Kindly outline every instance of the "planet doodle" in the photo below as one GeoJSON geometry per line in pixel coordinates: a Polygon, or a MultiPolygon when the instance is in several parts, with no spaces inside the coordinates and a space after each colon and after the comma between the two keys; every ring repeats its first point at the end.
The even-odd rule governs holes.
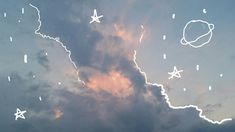
{"type": "Polygon", "coordinates": [[[202,20],[192,20],[188,22],[187,22],[183,30],[183,36],[180,42],[181,42],[182,45],[188,45],[194,48],[199,48],[209,43],[211,39],[213,34],[214,24],[211,24],[206,21],[202,20]],[[203,27],[207,29],[207,32],[196,37],[196,39],[190,40],[189,39],[187,36],[186,31],[190,29],[192,25],[193,26],[196,25],[199,24],[203,26],[203,27]]]}

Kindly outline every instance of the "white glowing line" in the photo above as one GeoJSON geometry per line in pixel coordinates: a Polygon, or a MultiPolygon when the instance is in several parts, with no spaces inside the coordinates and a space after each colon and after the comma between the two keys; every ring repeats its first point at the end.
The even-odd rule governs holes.
{"type": "Polygon", "coordinates": [[[19,119],[17,118],[25,119],[25,118],[24,114],[28,111],[25,111],[27,110],[21,111],[18,107],[15,114],[14,113],[15,117],[15,120],[19,119]]]}
{"type": "Polygon", "coordinates": [[[139,39],[139,43],[141,43],[144,35],[144,33],[142,33],[139,39]]]}
{"type": "Polygon", "coordinates": [[[7,15],[5,11],[4,14],[5,19],[7,15]]]}
{"type": "Polygon", "coordinates": [[[163,35],[163,40],[166,40],[166,35],[163,35]]]}
{"type": "Polygon", "coordinates": [[[144,27],[145,26],[141,25],[141,28],[144,29],[144,27]]]}
{"type": "Polygon", "coordinates": [[[144,26],[142,24],[141,27],[143,31],[142,30],[141,35],[139,39],[139,43],[141,43],[145,33],[144,26]]]}
{"type": "Polygon", "coordinates": [[[8,77],[8,82],[12,81],[11,80],[11,77],[9,75],[8,77]]]}
{"type": "Polygon", "coordinates": [[[27,54],[24,54],[24,63],[27,63],[28,61],[28,59],[27,54]]]}
{"type": "Polygon", "coordinates": [[[39,95],[39,100],[42,101],[42,97],[40,96],[39,95]]]}
{"type": "Polygon", "coordinates": [[[166,54],[164,52],[163,57],[164,61],[166,58],[166,54]]]}
{"type": "Polygon", "coordinates": [[[199,67],[200,69],[199,65],[196,65],[196,70],[199,71],[199,67]]]}
{"type": "Polygon", "coordinates": [[[97,13],[96,9],[94,9],[94,13],[92,17],[91,15],[92,21],[91,19],[90,24],[94,22],[100,23],[100,20],[98,20],[104,16],[102,15],[98,16],[97,13]]]}
{"type": "Polygon", "coordinates": [[[161,84],[154,83],[148,82],[147,76],[145,72],[143,72],[141,68],[138,65],[136,61],[136,56],[137,52],[135,49],[134,52],[133,60],[136,66],[136,67],[139,71],[144,77],[145,78],[145,82],[147,85],[151,85],[156,86],[161,88],[161,93],[165,98],[166,102],[169,106],[170,108],[175,109],[179,109],[194,108],[198,111],[199,111],[199,117],[213,124],[222,124],[223,122],[230,121],[233,119],[231,118],[226,118],[219,121],[214,121],[208,118],[204,115],[203,114],[203,110],[198,107],[198,106],[190,104],[191,105],[181,106],[174,106],[172,105],[168,96],[166,93],[166,92],[163,85],[161,84]]]}
{"type": "Polygon", "coordinates": [[[83,84],[84,86],[85,84],[85,82],[79,79],[78,74],[78,72],[79,74],[78,69],[74,61],[72,61],[71,56],[71,51],[67,49],[67,48],[58,38],[54,38],[50,36],[46,35],[43,34],[39,32],[41,27],[41,25],[42,21],[41,23],[40,11],[37,7],[31,4],[29,4],[32,8],[36,9],[38,16],[38,20],[39,24],[37,29],[36,29],[34,33],[37,35],[40,35],[41,37],[53,40],[59,43],[65,50],[68,54],[70,62],[72,63],[74,67],[77,71],[77,78],[78,76],[77,80],[83,84]]]}
{"type": "Polygon", "coordinates": [[[10,42],[14,41],[12,40],[14,39],[10,36],[9,40],[10,38],[10,42]]]}
{"type": "Polygon", "coordinates": [[[172,14],[172,19],[175,19],[175,14],[172,14]]]}
{"type": "Polygon", "coordinates": [[[24,14],[24,8],[22,8],[21,13],[24,14]]]}
{"type": "Polygon", "coordinates": [[[176,66],[174,66],[174,70],[172,72],[168,72],[169,75],[172,75],[167,79],[173,79],[174,77],[179,78],[181,78],[180,72],[183,72],[183,70],[178,70],[176,66]]]}
{"type": "Polygon", "coordinates": [[[214,24],[209,24],[208,22],[201,20],[192,20],[188,22],[187,22],[185,26],[184,27],[183,32],[183,36],[180,42],[181,42],[182,45],[189,45],[194,48],[199,48],[210,42],[211,39],[213,34],[212,30],[214,29],[214,24]],[[208,26],[209,31],[205,34],[202,35],[198,37],[194,40],[190,41],[187,41],[185,37],[185,31],[187,26],[191,23],[196,23],[194,22],[199,22],[207,24],[208,26]],[[205,42],[200,45],[196,46],[191,43],[194,43],[198,41],[198,40],[208,35],[209,35],[209,39],[205,42]]]}
{"type": "Polygon", "coordinates": [[[223,74],[221,72],[220,77],[223,77],[223,74]]]}
{"type": "Polygon", "coordinates": [[[207,13],[206,9],[203,9],[203,13],[206,14],[207,13]]]}
{"type": "Polygon", "coordinates": [[[210,92],[212,89],[212,87],[210,85],[209,88],[210,92]]]}

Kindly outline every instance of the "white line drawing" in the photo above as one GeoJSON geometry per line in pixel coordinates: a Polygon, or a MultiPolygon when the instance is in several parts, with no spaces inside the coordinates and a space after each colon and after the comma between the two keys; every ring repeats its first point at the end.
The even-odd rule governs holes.
{"type": "Polygon", "coordinates": [[[18,107],[15,114],[14,113],[15,117],[15,120],[19,119],[17,118],[25,119],[25,118],[24,114],[28,111],[25,111],[27,110],[21,111],[18,107]]]}
{"type": "Polygon", "coordinates": [[[221,72],[220,77],[223,77],[223,74],[221,72]]]}
{"type": "Polygon", "coordinates": [[[166,35],[163,35],[162,39],[163,37],[163,40],[166,40],[166,35]]]}
{"type": "Polygon", "coordinates": [[[206,14],[207,13],[206,9],[203,9],[203,13],[206,14]]]}
{"type": "Polygon", "coordinates": [[[172,72],[168,72],[169,75],[172,75],[167,79],[173,79],[174,77],[179,78],[181,78],[180,72],[183,72],[183,70],[178,70],[176,66],[174,66],[174,70],[172,72]]]}
{"type": "Polygon", "coordinates": [[[196,65],[196,70],[199,71],[199,67],[200,69],[199,65],[196,65]]]}
{"type": "Polygon", "coordinates": [[[75,63],[71,58],[71,51],[67,49],[67,48],[58,38],[54,38],[50,36],[46,35],[43,34],[39,32],[41,27],[42,22],[41,21],[40,10],[35,6],[31,4],[28,5],[30,6],[35,9],[36,9],[38,17],[38,20],[37,20],[39,24],[37,28],[38,29],[35,29],[34,33],[37,35],[42,36],[40,37],[45,38],[56,41],[57,42],[61,45],[68,54],[69,59],[72,64],[77,71],[77,81],[83,83],[81,84],[85,85],[85,82],[79,79],[78,74],[79,74],[78,69],[75,63]]]}
{"type": "Polygon", "coordinates": [[[10,76],[6,77],[8,78],[8,82],[12,81],[11,80],[11,77],[10,76]]]}
{"type": "Polygon", "coordinates": [[[145,26],[141,25],[141,29],[142,29],[141,35],[139,39],[139,43],[141,43],[145,33],[144,27],[145,26]]]}
{"type": "Polygon", "coordinates": [[[24,63],[27,63],[28,61],[28,59],[27,54],[24,54],[24,63]]]}
{"type": "Polygon", "coordinates": [[[163,55],[163,59],[166,60],[166,54],[164,53],[163,55]]]}
{"type": "Polygon", "coordinates": [[[42,101],[42,97],[40,96],[39,95],[39,100],[42,101]]]}
{"type": "Polygon", "coordinates": [[[172,19],[175,19],[175,14],[173,12],[172,17],[172,19]]]}
{"type": "Polygon", "coordinates": [[[212,87],[210,86],[208,88],[210,92],[212,89],[212,87]]]}
{"type": "Polygon", "coordinates": [[[22,14],[24,14],[24,8],[22,8],[21,11],[22,14]]]}
{"type": "MultiPolygon", "coordinates": [[[[195,105],[177,106],[173,106],[170,101],[168,95],[167,95],[165,90],[162,84],[153,83],[149,82],[147,77],[146,73],[142,71],[142,70],[138,65],[136,61],[136,55],[137,53],[135,49],[134,52],[133,60],[136,66],[139,71],[144,77],[145,79],[145,83],[148,85],[156,86],[161,88],[161,93],[164,97],[166,101],[170,108],[174,109],[178,109],[195,108],[198,112],[199,110],[199,117],[213,124],[221,124],[227,121],[231,121],[233,119],[231,118],[226,118],[222,120],[218,121],[214,121],[208,118],[204,115],[203,116],[203,111],[199,107],[195,105]]],[[[35,30],[35,34],[42,36],[40,37],[51,39],[56,41],[60,43],[63,48],[69,53],[69,57],[71,62],[74,66],[77,70],[77,68],[76,64],[72,61],[71,56],[71,51],[67,49],[65,45],[61,42],[50,36],[45,35],[39,32],[41,27],[40,10],[35,6],[31,4],[29,4],[32,8],[36,9],[38,14],[38,19],[39,25],[37,29],[35,30]]],[[[85,82],[84,82],[78,78],[78,81],[81,81],[85,86],[85,82]]]]}
{"type": "Polygon", "coordinates": [[[144,27],[145,26],[141,25],[141,28],[144,29],[144,27]]]}
{"type": "Polygon", "coordinates": [[[102,15],[98,16],[97,13],[96,9],[94,9],[94,13],[92,17],[91,15],[92,21],[91,19],[90,24],[94,22],[100,23],[100,20],[98,20],[104,16],[102,15]]]}
{"type": "Polygon", "coordinates": [[[232,121],[232,118],[226,118],[219,121],[215,121],[208,118],[204,115],[203,114],[203,110],[198,107],[198,106],[190,104],[191,105],[179,106],[173,106],[170,101],[169,97],[166,92],[166,90],[165,90],[163,85],[161,84],[153,83],[149,82],[147,77],[146,73],[142,71],[142,70],[139,66],[136,61],[136,56],[137,52],[138,51],[134,50],[133,60],[137,69],[138,69],[140,73],[144,76],[145,80],[145,83],[148,85],[157,86],[155,87],[160,87],[161,89],[161,93],[164,97],[166,101],[166,102],[170,108],[175,109],[179,109],[194,108],[198,111],[199,111],[199,117],[213,124],[219,124],[219,125],[227,121],[232,121]]]}
{"type": "Polygon", "coordinates": [[[12,36],[9,37],[11,43],[13,40],[12,36]]]}
{"type": "Polygon", "coordinates": [[[206,21],[202,20],[198,19],[200,20],[192,20],[186,23],[186,25],[184,27],[183,32],[183,36],[180,42],[181,42],[182,45],[189,45],[194,48],[199,48],[209,43],[212,37],[213,33],[214,32],[212,32],[214,28],[214,24],[211,24],[206,21]],[[195,40],[189,41],[185,38],[185,31],[187,27],[188,29],[188,25],[192,23],[197,23],[199,22],[205,24],[207,24],[209,30],[208,31],[208,32],[196,38],[195,40]],[[209,39],[205,42],[199,45],[194,45],[195,42],[199,41],[199,39],[203,39],[202,38],[207,36],[208,35],[209,35],[209,39]]]}
{"type": "Polygon", "coordinates": [[[6,12],[4,12],[4,16],[6,19],[7,15],[6,12]]]}

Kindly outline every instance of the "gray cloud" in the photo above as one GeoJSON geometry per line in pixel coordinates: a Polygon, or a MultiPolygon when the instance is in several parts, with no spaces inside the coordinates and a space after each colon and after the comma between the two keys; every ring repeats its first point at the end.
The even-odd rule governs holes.
{"type": "MultiPolygon", "coordinates": [[[[157,105],[152,105],[145,101],[143,95],[146,91],[146,85],[143,77],[135,68],[132,61],[120,56],[116,56],[113,58],[106,54],[104,61],[100,66],[101,66],[100,70],[104,71],[108,69],[110,64],[117,63],[117,69],[121,70],[133,83],[137,94],[130,97],[125,101],[129,102],[127,106],[119,105],[115,102],[120,100],[108,95],[108,98],[114,98],[104,103],[98,102],[95,100],[84,98],[85,104],[81,103],[81,99],[78,103],[77,101],[79,97],[74,95],[69,95],[74,99],[69,99],[71,102],[65,106],[71,116],[66,118],[66,122],[70,122],[76,120],[79,125],[75,126],[70,125],[66,130],[81,130],[86,132],[95,131],[115,131],[113,132],[125,131],[129,132],[134,131],[142,131],[146,132],[157,131],[165,132],[178,131],[207,131],[214,130],[214,128],[218,128],[225,129],[225,128],[210,124],[198,117],[198,113],[195,109],[177,110],[173,110],[169,108],[164,99],[160,93],[160,88],[156,87],[150,88],[158,103],[157,105]],[[103,112],[106,111],[105,115],[108,121],[102,120],[99,117],[100,112],[103,112]],[[82,120],[78,119],[85,110],[91,110],[93,113],[86,113],[86,117],[82,116],[82,120]],[[105,70],[101,67],[107,67],[105,70]],[[91,102],[92,108],[90,105],[91,102]]],[[[61,8],[53,8],[52,13],[48,13],[48,10],[43,11],[42,5],[47,6],[47,10],[51,8],[50,4],[45,4],[37,4],[42,11],[42,20],[46,23],[42,27],[42,32],[56,36],[60,36],[61,40],[70,48],[73,54],[78,54],[72,58],[83,66],[93,67],[92,66],[94,60],[88,58],[98,57],[100,54],[94,48],[103,37],[97,32],[92,30],[87,25],[87,18],[82,15],[84,14],[76,14],[85,20],[81,23],[74,23],[70,21],[61,21],[59,17],[52,16],[61,8]],[[84,34],[91,34],[88,36],[92,36],[94,32],[100,37],[89,38],[84,40],[84,34]],[[58,28],[50,28],[50,23],[54,22],[58,23],[58,28]],[[85,44],[92,47],[88,48],[82,46],[85,44]],[[87,52],[85,53],[80,53],[81,49],[87,52]],[[85,61],[82,59],[88,59],[85,61]],[[89,62],[88,60],[93,60],[89,62]]],[[[93,5],[87,5],[83,3],[78,4],[73,1],[70,2],[78,6],[76,12],[81,12],[84,7],[92,9],[93,5]]],[[[67,8],[69,9],[59,14],[62,16],[67,16],[71,12],[71,8],[67,8]]],[[[62,1],[57,3],[63,5],[62,1]]],[[[108,39],[114,41],[116,39],[108,39]]],[[[233,124],[232,122],[227,124],[233,124]]],[[[223,126],[227,128],[227,125],[223,126]]]]}
{"type": "Polygon", "coordinates": [[[45,69],[50,70],[50,67],[48,63],[49,61],[46,55],[45,56],[45,51],[41,51],[37,53],[37,57],[38,63],[44,67],[45,69]]]}

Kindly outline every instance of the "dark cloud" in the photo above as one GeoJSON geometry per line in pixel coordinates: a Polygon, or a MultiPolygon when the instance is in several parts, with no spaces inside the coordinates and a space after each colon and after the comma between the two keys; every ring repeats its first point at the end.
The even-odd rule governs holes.
{"type": "Polygon", "coordinates": [[[48,24],[42,26],[41,31],[46,34],[49,34],[54,37],[63,37],[62,42],[66,43],[67,48],[73,52],[72,57],[74,62],[79,66],[90,66],[92,63],[92,59],[95,54],[95,48],[98,41],[102,39],[102,35],[98,32],[91,29],[88,24],[89,21],[88,18],[84,17],[84,14],[87,9],[84,8],[91,2],[87,1],[77,1],[73,0],[69,2],[67,1],[59,0],[55,3],[60,3],[60,5],[56,6],[54,1],[44,1],[48,4],[44,4],[38,1],[33,1],[32,3],[40,7],[41,14],[43,14],[41,17],[43,22],[48,24]],[[74,22],[76,18],[73,18],[75,14],[82,21],[78,22],[74,22]],[[75,4],[76,2],[76,6],[72,7],[71,8],[71,3],[75,4]],[[78,11],[74,10],[73,9],[73,8],[78,9],[78,11]],[[54,23],[54,20],[56,20],[56,23],[54,23]],[[50,10],[50,13],[47,12],[50,10]],[[46,29],[50,29],[51,30],[46,30],[46,29]],[[60,31],[64,31],[65,32],[60,32],[60,31]],[[68,26],[63,26],[66,25],[68,26]]]}
{"type": "Polygon", "coordinates": [[[0,79],[1,86],[0,91],[1,89],[0,96],[0,102],[1,106],[0,113],[1,118],[0,123],[0,130],[3,131],[9,131],[13,132],[23,130],[25,131],[32,130],[34,127],[31,123],[30,113],[35,110],[45,110],[50,109],[51,105],[47,103],[43,104],[38,101],[38,99],[39,95],[43,95],[46,97],[50,93],[48,89],[49,86],[45,84],[35,82],[35,81],[28,79],[30,78],[20,76],[17,72],[15,72],[11,74],[11,82],[8,82],[6,78],[1,76],[0,79]],[[14,114],[16,110],[16,108],[20,108],[22,110],[26,110],[28,111],[25,116],[29,119],[28,120],[16,122],[14,118],[14,114]],[[47,93],[42,92],[46,89],[47,93]]]}
{"type": "MultiPolygon", "coordinates": [[[[113,96],[107,93],[98,95],[91,91],[87,91],[86,94],[79,95],[66,91],[66,89],[62,90],[53,90],[53,92],[48,92],[52,89],[49,84],[38,83],[34,83],[26,78],[23,78],[16,73],[12,73],[12,82],[8,83],[5,78],[0,78],[3,89],[1,89],[1,105],[3,106],[0,111],[1,115],[4,120],[1,121],[1,130],[14,132],[19,131],[29,132],[33,131],[38,132],[44,131],[57,132],[76,131],[91,132],[95,131],[100,132],[106,131],[121,132],[119,131],[128,132],[152,132],[159,131],[163,132],[188,131],[205,131],[232,130],[233,126],[226,124],[223,126],[212,125],[202,120],[198,117],[198,112],[193,109],[177,110],[170,109],[160,93],[160,88],[152,86],[145,86],[141,88],[150,90],[156,103],[154,104],[147,102],[142,93],[140,94],[133,95],[125,99],[121,99],[113,96]],[[28,109],[27,120],[14,121],[14,117],[12,113],[14,113],[15,107],[20,105],[24,109],[28,109]],[[62,117],[57,120],[53,118],[53,110],[56,108],[63,112],[62,117]],[[64,101],[54,102],[47,97],[53,95],[64,99],[64,101]],[[37,98],[39,94],[43,95],[43,101],[39,102],[37,98]],[[42,111],[46,111],[44,114],[49,117],[48,118],[38,115],[42,111]],[[34,116],[29,116],[32,111],[36,112],[34,116]],[[13,95],[11,96],[3,96],[5,95],[13,95]],[[8,116],[12,114],[12,118],[8,116]]],[[[137,74],[136,76],[141,76],[141,74],[137,74]]]]}
{"type": "MultiPolygon", "coordinates": [[[[105,94],[108,99],[103,102],[97,99],[100,96],[92,98],[87,96],[83,97],[69,93],[65,96],[70,100],[68,104],[64,105],[64,117],[61,119],[64,124],[60,124],[63,126],[67,126],[60,130],[62,131],[78,131],[89,132],[93,131],[134,132],[152,132],[159,131],[163,132],[188,131],[207,131],[214,130],[219,127],[217,125],[213,125],[198,117],[198,113],[195,109],[175,110],[168,107],[162,95],[159,87],[151,86],[146,86],[144,78],[136,68],[134,65],[133,61],[120,54],[106,54],[96,51],[96,47],[102,40],[107,39],[110,43],[121,44],[123,40],[119,37],[113,37],[105,38],[98,32],[91,29],[88,25],[88,17],[84,15],[84,8],[93,9],[93,4],[89,3],[77,2],[71,1],[70,6],[63,1],[59,1],[57,8],[52,8],[52,3],[47,4],[40,2],[35,3],[41,11],[42,19],[44,23],[42,27],[41,32],[55,36],[59,36],[64,43],[72,52],[72,59],[76,61],[80,66],[98,69],[103,72],[108,72],[114,64],[116,70],[119,70],[130,79],[135,89],[135,94],[121,101],[120,99],[112,96],[107,93],[105,94]],[[75,15],[84,20],[78,23],[68,20],[68,16],[75,11],[70,8],[77,6],[76,11],[78,14],[75,15]],[[143,95],[146,92],[149,88],[155,101],[155,104],[147,102],[143,95]],[[60,10],[62,5],[68,6],[62,13],[60,10]],[[60,14],[60,16],[53,15],[55,14],[60,14]],[[61,17],[66,18],[61,20],[61,17]],[[94,66],[94,63],[99,65],[94,66]]],[[[92,72],[83,73],[80,75],[89,77],[92,72]]],[[[121,54],[121,48],[119,48],[121,54]]],[[[228,127],[226,124],[224,127],[228,127]]],[[[220,127],[222,130],[223,126],[220,127]]]]}
{"type": "Polygon", "coordinates": [[[50,70],[49,61],[46,55],[45,54],[46,52],[45,51],[41,51],[37,53],[37,59],[39,64],[43,66],[46,70],[50,70]]]}

